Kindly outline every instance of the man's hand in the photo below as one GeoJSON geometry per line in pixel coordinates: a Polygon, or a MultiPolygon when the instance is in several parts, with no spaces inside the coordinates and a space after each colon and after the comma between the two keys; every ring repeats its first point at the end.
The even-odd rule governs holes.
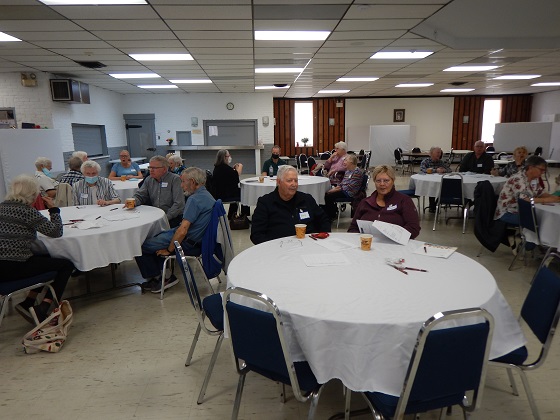
{"type": "Polygon", "coordinates": [[[163,256],[163,257],[171,255],[171,253],[167,250],[169,249],[163,249],[156,251],[156,255],[159,256],[163,256]]]}

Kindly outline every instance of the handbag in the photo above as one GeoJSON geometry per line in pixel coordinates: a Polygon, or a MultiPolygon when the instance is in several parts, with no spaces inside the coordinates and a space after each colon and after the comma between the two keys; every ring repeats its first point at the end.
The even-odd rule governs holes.
{"type": "Polygon", "coordinates": [[[26,334],[23,338],[22,343],[26,354],[31,354],[43,351],[55,353],[59,351],[66,340],[69,328],[72,322],[73,316],[73,312],[69,302],[64,299],[56,309],[42,322],[26,334]]]}
{"type": "Polygon", "coordinates": [[[246,215],[239,215],[235,214],[230,220],[230,229],[233,230],[238,230],[249,229],[250,223],[246,215]]]}

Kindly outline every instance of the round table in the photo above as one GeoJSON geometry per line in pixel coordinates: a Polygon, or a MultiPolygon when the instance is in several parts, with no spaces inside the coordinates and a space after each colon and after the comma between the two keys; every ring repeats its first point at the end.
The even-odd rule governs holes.
{"type": "MultiPolygon", "coordinates": [[[[411,176],[409,184],[409,189],[414,189],[416,195],[421,196],[437,197],[439,196],[442,174],[429,174],[419,173],[411,176]]],[[[490,181],[496,194],[500,192],[502,187],[508,179],[504,177],[494,176],[485,174],[465,173],[461,173],[463,180],[463,186],[465,197],[474,201],[474,191],[478,182],[486,180],[490,181]]]]}
{"type": "MultiPolygon", "coordinates": [[[[539,227],[539,234],[542,244],[546,246],[550,246],[554,248],[560,248],[560,204],[535,204],[535,208],[539,227]]],[[[529,242],[538,243],[536,236],[533,232],[524,229],[524,232],[529,242]]]]}
{"type": "MultiPolygon", "coordinates": [[[[259,177],[252,177],[241,180],[241,204],[249,206],[257,204],[258,198],[273,191],[276,187],[276,177],[265,177],[263,184],[259,182],[259,177]]],[[[298,191],[312,195],[318,204],[325,204],[324,198],[325,194],[330,188],[330,183],[329,178],[317,176],[298,175],[298,191]]]]}
{"type": "Polygon", "coordinates": [[[359,246],[359,234],[335,233],[326,239],[315,241],[308,237],[302,240],[290,236],[254,246],[237,255],[230,264],[228,272],[228,286],[237,286],[264,293],[275,301],[283,315],[286,335],[294,361],[308,361],[319,382],[324,383],[337,377],[350,389],[356,391],[378,391],[394,395],[399,395],[418,332],[423,322],[440,311],[476,307],[486,308],[495,318],[495,326],[491,354],[491,359],[503,355],[525,344],[525,339],[515,318],[490,272],[477,262],[456,252],[447,259],[430,257],[413,252],[419,248],[423,250],[423,242],[411,241],[403,247],[380,235],[375,235],[371,251],[360,251],[359,246]],[[386,264],[386,258],[405,258],[406,266],[426,269],[430,272],[409,271],[407,275],[386,264]],[[326,258],[330,260],[339,257],[348,260],[344,265],[307,266],[304,258],[326,258]],[[323,246],[334,245],[341,241],[348,243],[350,248],[342,250],[329,250],[323,246]]]}
{"type": "MultiPolygon", "coordinates": [[[[157,234],[164,230],[169,229],[169,225],[165,212],[156,207],[148,206],[139,206],[132,210],[125,210],[122,204],[103,207],[96,205],[61,207],[61,215],[64,225],[63,237],[57,238],[50,238],[38,233],[38,237],[44,244],[51,256],[66,258],[72,261],[78,270],[86,271],[131,259],[142,254],[141,247],[144,240],[157,234]],[[81,222],[70,222],[78,219],[98,224],[102,227],[81,230],[78,226],[81,222]]],[[[43,214],[48,217],[47,210],[42,210],[43,214]]]]}
{"type": "Polygon", "coordinates": [[[116,192],[119,196],[121,203],[125,202],[127,198],[132,198],[134,194],[138,189],[138,185],[140,181],[139,179],[131,179],[126,181],[116,180],[111,180],[116,192]]]}

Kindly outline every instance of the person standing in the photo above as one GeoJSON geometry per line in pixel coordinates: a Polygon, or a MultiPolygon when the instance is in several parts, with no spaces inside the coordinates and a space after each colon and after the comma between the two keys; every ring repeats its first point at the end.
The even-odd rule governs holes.
{"type": "MultiPolygon", "coordinates": [[[[224,202],[230,202],[227,218],[231,220],[238,210],[238,203],[240,200],[240,188],[239,183],[243,168],[242,163],[236,163],[231,167],[232,158],[228,150],[222,149],[217,152],[212,179],[213,185],[213,191],[215,199],[220,199],[224,202]]],[[[250,208],[247,206],[241,206],[241,215],[250,216],[250,208]]]]}
{"type": "Polygon", "coordinates": [[[459,172],[472,172],[482,174],[489,174],[494,166],[494,162],[492,156],[491,156],[485,152],[485,144],[481,141],[477,141],[474,145],[474,151],[466,154],[462,160],[460,164],[459,172]]]}
{"type": "Polygon", "coordinates": [[[284,160],[280,159],[280,154],[281,150],[278,145],[274,145],[272,148],[271,158],[265,161],[262,167],[261,176],[269,176],[270,167],[274,168],[273,169],[273,176],[276,176],[278,171],[278,167],[287,164],[284,160]]]}

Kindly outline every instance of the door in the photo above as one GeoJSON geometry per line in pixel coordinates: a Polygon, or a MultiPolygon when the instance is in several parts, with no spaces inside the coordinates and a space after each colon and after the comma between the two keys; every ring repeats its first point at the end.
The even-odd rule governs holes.
{"type": "Polygon", "coordinates": [[[155,155],[156,147],[155,122],[155,114],[124,114],[123,116],[125,123],[128,149],[130,153],[131,157],[147,157],[148,159],[155,155]]]}

